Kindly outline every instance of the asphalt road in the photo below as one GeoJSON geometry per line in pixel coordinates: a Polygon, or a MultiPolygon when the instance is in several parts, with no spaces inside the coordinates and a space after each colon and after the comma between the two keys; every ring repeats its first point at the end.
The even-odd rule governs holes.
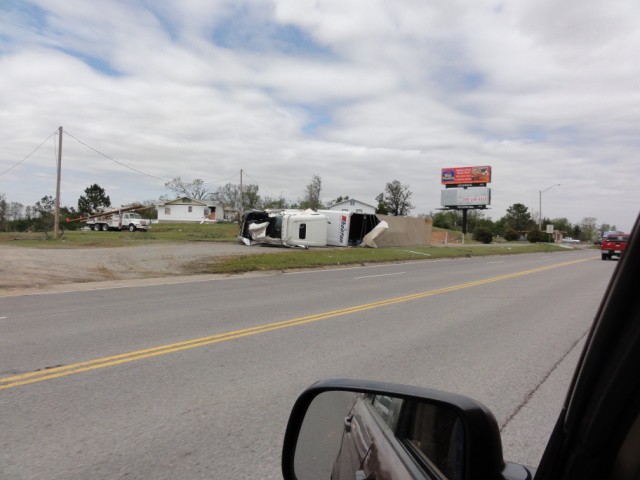
{"type": "Polygon", "coordinates": [[[281,443],[290,408],[301,391],[315,381],[328,378],[372,379],[431,387],[470,396],[486,404],[494,412],[502,430],[506,459],[536,465],[558,412],[586,334],[617,261],[603,262],[594,250],[573,250],[559,253],[461,259],[251,277],[224,277],[214,280],[54,294],[0,298],[0,479],[219,479],[280,478],[281,443]]]}

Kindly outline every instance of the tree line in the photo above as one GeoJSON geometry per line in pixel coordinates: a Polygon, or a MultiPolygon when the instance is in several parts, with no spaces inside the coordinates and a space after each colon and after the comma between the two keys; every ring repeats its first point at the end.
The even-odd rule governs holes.
{"type": "MultiPolygon", "coordinates": [[[[209,190],[201,179],[197,179],[192,182],[185,182],[178,176],[164,186],[178,196],[184,196],[199,200],[210,200],[219,202],[227,207],[240,210],[242,196],[242,210],[259,209],[310,209],[314,210],[323,209],[335,204],[349,199],[349,195],[336,197],[327,201],[322,200],[323,184],[322,179],[319,174],[314,174],[309,184],[305,186],[301,196],[295,201],[287,201],[281,194],[279,197],[261,196],[259,192],[259,186],[255,184],[243,185],[241,197],[239,184],[228,183],[214,191],[209,190]]],[[[403,185],[397,179],[387,183],[383,192],[376,197],[377,204],[376,213],[400,216],[407,216],[414,207],[410,200],[412,193],[407,185],[403,185]]],[[[161,196],[160,201],[168,201],[169,197],[161,196]]]]}
{"type": "MultiPolygon", "coordinates": [[[[527,207],[520,203],[515,203],[508,208],[505,215],[496,221],[486,218],[484,210],[469,210],[467,217],[467,231],[480,241],[489,234],[493,237],[501,237],[509,241],[524,239],[534,242],[545,242],[552,241],[552,237],[546,233],[546,225],[553,225],[554,230],[563,232],[563,235],[585,241],[592,241],[603,236],[604,232],[617,230],[615,225],[606,223],[598,224],[596,217],[585,217],[577,223],[571,223],[566,217],[552,218],[543,217],[541,222],[543,230],[539,229],[537,221],[527,207]]],[[[433,226],[445,229],[462,231],[462,212],[455,210],[447,210],[425,215],[433,220],[433,226]]]]}
{"type": "MultiPolygon", "coordinates": [[[[187,197],[198,200],[219,202],[229,208],[238,210],[265,209],[325,209],[332,205],[349,199],[348,195],[323,201],[323,179],[315,173],[296,201],[289,201],[282,196],[274,197],[260,194],[259,186],[255,184],[242,185],[242,195],[240,184],[228,183],[214,191],[209,188],[202,179],[196,179],[190,182],[177,177],[166,183],[165,188],[171,192],[173,196],[161,195],[159,199],[145,200],[122,206],[124,207],[136,205],[153,206],[181,197],[187,197]]],[[[6,200],[5,195],[0,193],[0,231],[17,231],[38,230],[54,223],[55,211],[55,197],[45,196],[33,205],[29,206],[6,200]]],[[[76,219],[94,214],[102,207],[108,208],[112,206],[111,200],[104,188],[97,184],[92,184],[86,188],[75,206],[60,206],[60,223],[67,229],[76,229],[83,225],[79,222],[65,222],[65,218],[76,219]]],[[[407,185],[402,185],[397,179],[386,184],[384,191],[377,196],[377,213],[392,215],[407,216],[414,207],[410,200],[412,193],[407,185]]],[[[145,217],[153,219],[157,218],[157,209],[145,210],[145,217]]]]}
{"type": "MultiPolygon", "coordinates": [[[[315,173],[297,200],[289,202],[281,194],[278,198],[260,194],[259,186],[255,184],[242,185],[242,194],[239,184],[229,183],[213,191],[200,179],[189,182],[177,177],[166,183],[165,187],[173,196],[163,195],[158,199],[135,202],[122,207],[135,205],[154,206],[183,196],[198,200],[219,202],[229,208],[241,210],[262,209],[323,209],[349,199],[348,195],[323,201],[323,184],[321,176],[315,173]]],[[[480,241],[490,241],[497,236],[508,240],[517,240],[523,237],[531,241],[540,242],[549,241],[550,237],[545,232],[540,231],[532,214],[524,204],[516,203],[509,207],[503,217],[495,221],[486,217],[484,210],[468,210],[467,231],[480,241]]],[[[52,196],[44,196],[32,206],[25,206],[17,202],[8,201],[4,194],[0,194],[0,231],[22,231],[41,228],[54,222],[55,200],[52,196]]],[[[74,219],[91,215],[101,207],[112,207],[111,200],[104,189],[96,183],[86,188],[75,206],[60,206],[60,221],[68,230],[83,226],[78,222],[65,223],[66,218],[74,219]]],[[[409,186],[396,180],[386,183],[382,192],[376,196],[376,213],[385,215],[408,216],[415,207],[410,200],[413,194],[409,186]]],[[[585,241],[591,241],[602,236],[603,232],[616,230],[616,226],[605,223],[598,224],[595,217],[586,217],[574,225],[566,218],[542,218],[542,225],[551,224],[565,235],[585,241]]],[[[462,212],[455,210],[447,210],[417,215],[422,218],[431,218],[435,227],[457,231],[462,231],[462,212]]],[[[157,210],[151,209],[146,211],[144,216],[152,219],[157,218],[157,210]]]]}

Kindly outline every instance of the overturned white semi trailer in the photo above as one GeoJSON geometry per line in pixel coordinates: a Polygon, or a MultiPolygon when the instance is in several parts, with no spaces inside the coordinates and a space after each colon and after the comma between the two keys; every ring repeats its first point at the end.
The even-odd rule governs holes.
{"type": "Polygon", "coordinates": [[[372,248],[394,246],[430,246],[432,226],[431,220],[423,219],[323,210],[316,211],[284,210],[275,211],[267,210],[246,212],[240,227],[239,240],[247,245],[258,244],[276,245],[291,247],[328,246],[359,246],[372,248]]]}

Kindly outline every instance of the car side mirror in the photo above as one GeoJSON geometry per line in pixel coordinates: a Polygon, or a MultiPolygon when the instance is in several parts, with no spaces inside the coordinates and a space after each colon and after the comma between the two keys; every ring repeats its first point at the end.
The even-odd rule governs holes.
{"type": "Polygon", "coordinates": [[[498,425],[490,411],[477,401],[461,396],[429,389],[378,382],[351,380],[328,380],[311,385],[297,400],[290,415],[283,446],[282,469],[285,480],[313,480],[317,479],[348,480],[374,478],[413,479],[496,479],[523,480],[532,478],[532,472],[521,466],[504,462],[498,425]]]}

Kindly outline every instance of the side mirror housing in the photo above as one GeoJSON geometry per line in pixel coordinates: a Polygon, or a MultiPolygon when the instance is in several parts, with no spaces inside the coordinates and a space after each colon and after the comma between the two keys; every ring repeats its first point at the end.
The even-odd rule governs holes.
{"type": "Polygon", "coordinates": [[[456,480],[481,479],[527,480],[532,478],[534,471],[515,464],[505,464],[498,425],[493,415],[484,405],[467,397],[435,390],[389,383],[354,380],[328,380],[316,383],[302,393],[293,407],[285,434],[282,457],[282,472],[285,480],[308,480],[321,478],[336,480],[368,478],[373,474],[377,478],[412,479],[445,479],[456,480]]]}

